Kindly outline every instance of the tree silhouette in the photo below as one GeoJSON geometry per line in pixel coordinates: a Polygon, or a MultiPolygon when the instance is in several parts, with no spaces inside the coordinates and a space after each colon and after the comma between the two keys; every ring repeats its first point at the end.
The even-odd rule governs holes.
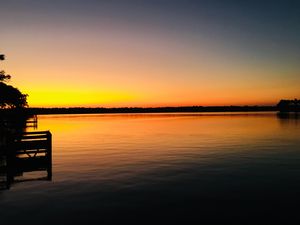
{"type": "MultiPolygon", "coordinates": [[[[7,85],[6,82],[7,82],[11,79],[11,75],[6,74],[4,70],[0,71],[0,108],[23,108],[27,106],[28,106],[27,101],[27,96],[26,94],[22,94],[18,89],[10,85],[7,85]]],[[[5,56],[2,54],[0,54],[0,60],[5,60],[5,56]]]]}
{"type": "Polygon", "coordinates": [[[294,111],[300,111],[300,100],[296,99],[292,100],[280,100],[280,101],[277,105],[277,106],[281,112],[294,111]]]}

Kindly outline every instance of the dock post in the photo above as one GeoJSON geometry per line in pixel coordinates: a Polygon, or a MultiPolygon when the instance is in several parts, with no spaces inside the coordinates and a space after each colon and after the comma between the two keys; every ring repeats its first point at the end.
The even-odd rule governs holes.
{"type": "Polygon", "coordinates": [[[52,178],[52,135],[50,131],[48,131],[47,134],[47,141],[48,139],[47,148],[48,148],[47,155],[48,166],[47,173],[48,175],[47,176],[48,180],[51,180],[52,178]]]}

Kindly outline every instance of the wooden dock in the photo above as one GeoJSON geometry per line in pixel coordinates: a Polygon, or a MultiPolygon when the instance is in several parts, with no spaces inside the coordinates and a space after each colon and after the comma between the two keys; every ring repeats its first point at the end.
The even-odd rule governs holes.
{"type": "Polygon", "coordinates": [[[4,158],[2,155],[2,161],[5,160],[0,167],[0,171],[3,178],[3,174],[7,175],[6,176],[6,184],[8,188],[11,183],[15,182],[15,177],[20,176],[27,172],[42,171],[47,171],[47,176],[41,178],[37,178],[39,181],[40,179],[51,180],[52,178],[52,134],[48,131],[37,131],[35,132],[25,132],[15,140],[12,144],[8,146],[4,158]]]}
{"type": "Polygon", "coordinates": [[[26,127],[29,128],[29,127],[32,128],[37,129],[38,125],[37,115],[33,115],[32,117],[26,120],[26,127]]]}

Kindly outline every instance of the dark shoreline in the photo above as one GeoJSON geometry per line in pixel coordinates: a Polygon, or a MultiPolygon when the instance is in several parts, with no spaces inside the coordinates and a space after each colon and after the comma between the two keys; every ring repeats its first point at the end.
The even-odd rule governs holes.
{"type": "Polygon", "coordinates": [[[176,113],[187,112],[185,113],[194,112],[249,112],[278,111],[278,107],[274,106],[205,106],[207,107],[201,106],[185,106],[181,107],[155,107],[151,108],[133,107],[108,108],[98,107],[100,108],[86,108],[82,107],[60,108],[27,108],[26,111],[30,114],[36,115],[59,114],[99,114],[122,113],[176,113]]]}

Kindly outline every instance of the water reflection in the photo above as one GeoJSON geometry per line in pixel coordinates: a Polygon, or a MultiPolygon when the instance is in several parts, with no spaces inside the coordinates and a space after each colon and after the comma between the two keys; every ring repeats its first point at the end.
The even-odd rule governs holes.
{"type": "Polygon", "coordinates": [[[298,112],[278,112],[277,115],[277,117],[282,127],[288,126],[298,126],[300,121],[300,113],[298,112]]]}
{"type": "Polygon", "coordinates": [[[300,118],[300,113],[296,112],[278,112],[277,115],[278,118],[281,119],[286,119],[299,120],[300,118]]]}
{"type": "Polygon", "coordinates": [[[140,216],[139,224],[147,218],[149,223],[180,222],[184,224],[250,224],[300,224],[299,220],[295,223],[290,223],[297,219],[300,197],[300,154],[299,150],[300,142],[299,136],[300,126],[293,125],[296,120],[277,118],[276,113],[216,114],[208,114],[102,115],[51,115],[39,116],[39,129],[50,129],[56,135],[53,144],[53,182],[27,182],[0,193],[0,217],[4,224],[17,224],[21,223],[38,224],[54,224],[61,220],[65,224],[84,224],[88,221],[94,224],[133,224],[140,216]],[[287,128],[280,125],[286,121],[291,121],[287,128]]]}

